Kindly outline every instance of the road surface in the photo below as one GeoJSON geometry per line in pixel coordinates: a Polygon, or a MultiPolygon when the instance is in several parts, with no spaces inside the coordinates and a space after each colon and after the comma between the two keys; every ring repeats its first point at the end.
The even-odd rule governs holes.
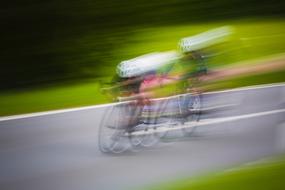
{"type": "Polygon", "coordinates": [[[285,110],[285,84],[272,86],[237,90],[206,94],[204,96],[204,102],[205,112],[202,116],[201,123],[192,138],[186,138],[176,131],[162,142],[155,146],[138,152],[130,152],[116,156],[104,155],[98,150],[97,137],[99,123],[107,107],[91,108],[65,112],[37,115],[33,117],[0,118],[0,189],[39,190],[109,190],[136,189],[150,184],[164,182],[188,176],[202,175],[209,172],[213,172],[237,166],[241,164],[268,157],[281,152],[284,147],[281,140],[285,136],[284,132],[285,110]]]}

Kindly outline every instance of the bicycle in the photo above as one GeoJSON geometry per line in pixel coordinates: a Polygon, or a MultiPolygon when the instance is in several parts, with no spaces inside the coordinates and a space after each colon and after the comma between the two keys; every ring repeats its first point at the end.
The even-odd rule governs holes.
{"type": "Polygon", "coordinates": [[[169,131],[181,129],[186,136],[191,136],[196,128],[194,123],[199,121],[202,107],[202,94],[197,91],[191,91],[193,92],[172,97],[156,99],[149,99],[147,104],[141,104],[141,103],[138,97],[133,97],[119,98],[119,103],[107,109],[101,122],[98,135],[99,142],[98,142],[100,151],[104,153],[111,153],[118,154],[127,151],[128,149],[136,151],[142,147],[149,147],[154,145],[159,142],[161,138],[166,136],[169,131]],[[189,125],[190,122],[193,125],[189,125]]]}

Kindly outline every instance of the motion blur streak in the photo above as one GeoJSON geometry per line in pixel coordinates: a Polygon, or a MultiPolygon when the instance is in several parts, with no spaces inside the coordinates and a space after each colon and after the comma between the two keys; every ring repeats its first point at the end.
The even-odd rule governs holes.
{"type": "MultiPolygon", "coordinates": [[[[21,87],[66,81],[98,77],[110,74],[112,66],[119,61],[152,51],[173,49],[173,38],[177,40],[185,35],[193,35],[215,25],[220,27],[222,22],[229,24],[239,24],[239,19],[244,19],[247,26],[247,20],[253,18],[257,20],[262,19],[271,19],[276,20],[284,18],[284,1],[280,0],[269,1],[251,0],[221,0],[217,1],[197,0],[169,0],[159,1],[137,0],[133,1],[101,0],[82,0],[78,1],[56,0],[30,0],[26,4],[19,0],[11,2],[4,2],[0,9],[1,13],[0,18],[2,25],[0,33],[0,37],[3,49],[0,53],[0,60],[1,68],[0,73],[1,89],[21,87]],[[141,46],[139,44],[145,44],[150,37],[156,42],[160,35],[164,42],[156,44],[161,48],[153,46],[147,48],[148,44],[141,46]],[[152,33],[154,28],[154,35],[148,35],[143,38],[136,38],[143,31],[152,33]],[[163,31],[163,27],[171,27],[172,25],[177,33],[173,34],[172,29],[163,31]],[[183,31],[179,25],[191,27],[183,31]],[[135,49],[138,44],[143,49],[135,49]],[[129,47],[131,51],[121,51],[129,47]],[[204,27],[200,23],[205,23],[204,27]]],[[[239,36],[245,40],[236,40],[239,48],[255,45],[256,41],[252,40],[247,40],[250,34],[246,30],[240,31],[239,36]]],[[[278,32],[268,25],[264,25],[261,30],[253,25],[245,28],[256,31],[255,36],[271,29],[270,34],[278,32]]],[[[272,48],[257,53],[264,54],[280,53],[279,49],[272,48]]],[[[275,38],[271,38],[271,45],[279,42],[275,38]]],[[[243,56],[244,51],[243,49],[237,57],[243,56]]],[[[246,53],[252,54],[252,51],[246,53]]]]}
{"type": "MultiPolygon", "coordinates": [[[[217,172],[221,172],[260,160],[285,154],[285,0],[278,0],[97,0],[13,0],[0,3],[0,40],[1,44],[0,59],[0,190],[112,190],[139,189],[145,186],[206,175],[217,172]],[[251,86],[265,84],[273,86],[249,88],[251,86]],[[233,90],[240,87],[248,87],[243,89],[233,90]]],[[[275,183],[273,179],[252,181],[246,178],[250,185],[269,182],[263,187],[275,183]]],[[[259,173],[252,172],[255,177],[259,173]]]]}
{"type": "Polygon", "coordinates": [[[140,186],[160,181],[164,181],[177,178],[177,176],[192,176],[235,166],[279,153],[284,151],[284,112],[272,112],[272,110],[285,110],[285,87],[280,85],[275,87],[252,89],[248,90],[209,94],[204,95],[205,108],[210,107],[216,107],[215,110],[205,112],[202,116],[201,120],[231,117],[241,115],[271,112],[273,113],[257,117],[250,117],[223,123],[214,123],[198,127],[193,136],[189,138],[183,137],[179,131],[172,132],[156,146],[144,149],[139,152],[128,152],[119,156],[103,155],[97,148],[97,133],[99,122],[106,108],[101,108],[21,119],[0,122],[1,133],[0,138],[0,184],[3,189],[43,189],[64,189],[68,190],[83,189],[123,189],[136,188],[140,186]],[[221,105],[233,105],[225,108],[221,105]]]}

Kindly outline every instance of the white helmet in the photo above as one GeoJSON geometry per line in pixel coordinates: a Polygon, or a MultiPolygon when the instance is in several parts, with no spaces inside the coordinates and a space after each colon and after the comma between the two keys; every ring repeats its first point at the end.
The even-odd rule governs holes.
{"type": "Polygon", "coordinates": [[[226,41],[229,35],[232,34],[232,28],[228,26],[223,26],[225,27],[222,27],[210,30],[194,36],[184,38],[180,40],[179,45],[180,48],[183,53],[189,52],[201,49],[226,41]]]}
{"type": "Polygon", "coordinates": [[[178,58],[178,54],[174,51],[169,51],[167,52],[161,52],[151,53],[137,57],[133,59],[122,61],[117,67],[117,73],[120,77],[125,78],[134,77],[142,75],[149,72],[157,70],[158,68],[162,66],[170,63],[174,60],[178,58]]]}
{"type": "Polygon", "coordinates": [[[140,68],[140,67],[137,66],[137,64],[133,64],[132,60],[125,60],[127,61],[122,61],[117,67],[117,73],[120,77],[125,78],[133,77],[137,75],[142,72],[140,68]]]}

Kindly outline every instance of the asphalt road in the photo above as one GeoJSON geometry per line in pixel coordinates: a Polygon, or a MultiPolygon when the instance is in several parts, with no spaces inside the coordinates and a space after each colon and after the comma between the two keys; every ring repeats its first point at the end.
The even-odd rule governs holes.
{"type": "Polygon", "coordinates": [[[145,149],[139,152],[130,152],[116,156],[104,155],[98,150],[97,137],[99,123],[104,113],[104,107],[18,119],[0,121],[0,188],[7,190],[11,189],[28,190],[107,190],[134,189],[143,187],[150,184],[163,182],[187,176],[194,176],[221,170],[277,154],[284,150],[285,124],[285,84],[272,87],[260,88],[209,94],[204,95],[204,106],[206,110],[202,117],[201,122],[193,137],[186,138],[174,130],[173,135],[153,147],[145,149]]]}

